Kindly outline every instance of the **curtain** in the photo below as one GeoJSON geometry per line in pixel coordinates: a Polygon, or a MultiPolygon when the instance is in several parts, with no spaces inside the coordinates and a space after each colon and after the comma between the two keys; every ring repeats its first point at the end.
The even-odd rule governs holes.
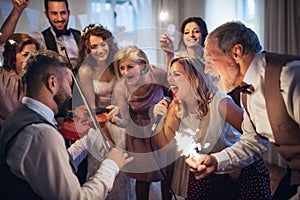
{"type": "MultiPolygon", "coordinates": [[[[280,53],[293,54],[300,55],[300,12],[299,14],[300,6],[300,0],[265,0],[265,17],[264,40],[264,50],[280,53]]],[[[286,167],[286,161],[282,157],[276,150],[273,145],[270,145],[269,150],[264,154],[264,158],[267,162],[275,164],[282,167],[286,167]]]]}
{"type": "Polygon", "coordinates": [[[300,6],[300,0],[265,0],[265,20],[264,39],[265,45],[264,43],[265,50],[280,53],[295,54],[300,55],[300,12],[299,14],[300,6]]]}

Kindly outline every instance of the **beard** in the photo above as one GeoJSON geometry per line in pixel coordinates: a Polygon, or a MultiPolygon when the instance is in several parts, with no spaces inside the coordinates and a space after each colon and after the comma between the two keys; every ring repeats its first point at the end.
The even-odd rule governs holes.
{"type": "Polygon", "coordinates": [[[56,34],[61,35],[67,31],[68,21],[67,19],[65,26],[64,25],[63,29],[59,30],[56,28],[55,23],[53,23],[49,21],[50,24],[52,28],[56,34]]]}
{"type": "Polygon", "coordinates": [[[61,88],[56,95],[54,95],[53,99],[56,103],[58,108],[58,112],[55,117],[64,117],[66,116],[68,112],[69,100],[67,93],[61,88]]]}

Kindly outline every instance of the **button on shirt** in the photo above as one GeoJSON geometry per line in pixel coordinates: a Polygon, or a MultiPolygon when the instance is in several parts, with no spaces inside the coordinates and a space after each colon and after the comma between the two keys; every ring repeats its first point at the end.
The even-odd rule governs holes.
{"type": "MultiPolygon", "coordinates": [[[[96,138],[94,134],[89,134],[76,142],[66,151],[64,140],[60,133],[53,127],[48,124],[33,124],[26,127],[22,130],[22,134],[19,134],[8,151],[7,162],[13,173],[30,184],[34,192],[44,199],[105,199],[106,194],[112,188],[115,177],[119,169],[115,162],[106,158],[102,164],[93,177],[92,177],[81,187],[78,179],[73,172],[69,162],[71,157],[75,164],[79,164],[88,153],[89,147],[93,145],[92,138],[96,138]]],[[[53,111],[43,104],[31,98],[25,97],[21,101],[28,107],[41,115],[51,123],[55,123],[53,111]]]]}
{"type": "MultiPolygon", "coordinates": [[[[214,154],[218,161],[218,171],[223,172],[228,172],[237,167],[244,167],[250,164],[261,156],[266,150],[268,143],[268,141],[262,139],[255,133],[248,116],[246,112],[244,112],[244,119],[242,124],[243,134],[240,139],[240,141],[231,147],[224,150],[224,151],[214,154]]],[[[266,61],[263,53],[258,53],[254,58],[250,66],[247,71],[243,81],[254,86],[255,91],[251,95],[247,95],[247,106],[252,120],[256,127],[257,133],[269,139],[270,142],[274,142],[274,138],[269,120],[268,119],[264,94],[264,84],[266,61]]],[[[300,125],[300,60],[287,63],[283,68],[280,77],[280,87],[282,91],[283,98],[290,116],[300,125]]]]}

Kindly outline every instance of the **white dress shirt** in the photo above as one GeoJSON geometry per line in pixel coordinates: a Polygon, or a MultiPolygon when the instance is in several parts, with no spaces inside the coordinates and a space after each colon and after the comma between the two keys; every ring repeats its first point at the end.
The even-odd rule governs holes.
{"type": "MultiPolygon", "coordinates": [[[[65,47],[68,55],[71,61],[73,67],[74,69],[77,65],[77,62],[79,49],[75,39],[72,33],[68,36],[67,35],[63,35],[57,38],[55,33],[51,27],[50,29],[53,35],[57,45],[58,53],[63,56],[66,57],[65,52],[61,50],[61,47],[65,47]]],[[[43,50],[47,49],[44,37],[42,33],[43,32],[38,32],[34,32],[30,33],[30,36],[37,40],[40,45],[40,49],[44,49],[43,50]]]]}
{"type": "MultiPolygon", "coordinates": [[[[70,159],[69,154],[76,164],[79,164],[88,153],[89,147],[93,145],[92,141],[95,137],[95,132],[91,131],[91,134],[82,138],[75,143],[66,151],[64,140],[60,133],[53,127],[48,124],[40,123],[42,124],[33,124],[26,127],[21,131],[25,134],[19,134],[9,150],[7,157],[7,162],[12,172],[20,178],[27,181],[32,188],[34,192],[44,199],[104,199],[107,194],[112,188],[115,177],[119,170],[115,162],[106,158],[100,167],[93,177],[81,186],[69,163],[70,159]]],[[[45,105],[31,98],[25,97],[21,101],[31,109],[43,116],[48,122],[55,124],[54,115],[53,111],[45,105]]]]}
{"type": "MultiPolygon", "coordinates": [[[[266,150],[269,141],[261,139],[255,132],[246,112],[244,112],[244,118],[242,126],[243,134],[238,142],[233,146],[213,155],[218,159],[218,171],[223,172],[229,171],[235,168],[244,167],[250,164],[261,156],[266,150]]],[[[255,90],[252,94],[247,96],[247,106],[252,120],[256,127],[257,133],[267,138],[270,142],[274,142],[274,138],[268,118],[267,113],[264,92],[265,71],[266,63],[265,58],[263,53],[258,53],[254,58],[247,71],[243,81],[254,86],[255,90]]],[[[280,77],[280,89],[289,115],[300,125],[300,60],[287,63],[283,68],[280,77]]]]}

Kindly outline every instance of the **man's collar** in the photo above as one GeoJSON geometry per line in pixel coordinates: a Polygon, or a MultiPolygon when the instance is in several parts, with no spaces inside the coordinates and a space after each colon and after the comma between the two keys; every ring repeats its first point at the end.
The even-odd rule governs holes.
{"type": "Polygon", "coordinates": [[[255,88],[257,88],[259,84],[260,80],[259,77],[261,73],[261,68],[263,60],[264,54],[260,53],[257,53],[253,59],[243,79],[243,83],[244,82],[248,84],[250,84],[255,88]]]}
{"type": "Polygon", "coordinates": [[[55,38],[59,38],[59,37],[64,35],[69,36],[71,35],[71,29],[68,29],[64,31],[54,31],[53,27],[50,27],[50,29],[52,33],[53,34],[57,37],[55,38]]]}

